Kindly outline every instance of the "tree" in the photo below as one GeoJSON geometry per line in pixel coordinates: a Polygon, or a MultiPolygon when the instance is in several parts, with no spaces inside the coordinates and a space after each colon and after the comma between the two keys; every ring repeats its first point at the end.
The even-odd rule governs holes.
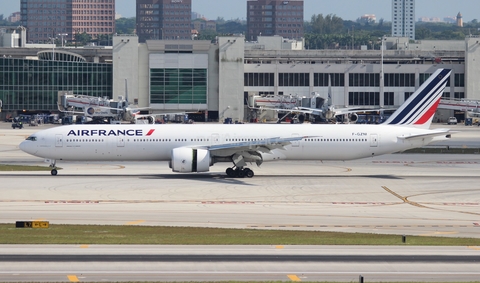
{"type": "Polygon", "coordinates": [[[383,28],[384,22],[385,22],[383,18],[381,18],[378,23],[378,28],[381,29],[383,28]]]}
{"type": "Polygon", "coordinates": [[[340,33],[344,30],[343,21],[340,17],[338,17],[335,15],[330,14],[325,17],[324,18],[322,13],[318,15],[313,15],[311,19],[311,29],[312,33],[321,34],[331,34],[340,33]]]}
{"type": "Polygon", "coordinates": [[[76,44],[83,45],[87,45],[87,43],[91,42],[92,38],[91,35],[90,35],[85,32],[81,33],[79,33],[75,34],[75,38],[76,44]]]}
{"type": "Polygon", "coordinates": [[[98,46],[111,46],[112,44],[112,35],[107,34],[98,35],[98,36],[96,40],[98,46]]]}
{"type": "Polygon", "coordinates": [[[199,32],[198,36],[198,40],[211,40],[209,41],[214,42],[218,33],[216,31],[212,30],[203,30],[199,32]]]}
{"type": "Polygon", "coordinates": [[[436,39],[447,40],[460,40],[465,38],[465,34],[461,31],[460,30],[456,31],[450,30],[446,30],[441,32],[436,37],[436,39]]]}
{"type": "Polygon", "coordinates": [[[134,34],[134,32],[136,28],[136,18],[134,17],[130,18],[120,18],[116,20],[115,29],[116,33],[121,34],[134,34]]]}
{"type": "Polygon", "coordinates": [[[473,35],[478,35],[480,32],[480,25],[477,19],[475,19],[469,22],[464,25],[464,30],[465,28],[466,33],[473,35]],[[467,31],[468,29],[468,33],[467,31]]]}
{"type": "Polygon", "coordinates": [[[246,24],[242,23],[243,22],[232,21],[228,21],[223,24],[219,24],[217,21],[217,32],[220,34],[225,34],[223,35],[232,34],[242,34],[246,33],[246,24]]]}
{"type": "Polygon", "coordinates": [[[432,38],[431,37],[431,31],[428,29],[424,27],[417,27],[415,33],[416,39],[423,40],[432,38]]]}

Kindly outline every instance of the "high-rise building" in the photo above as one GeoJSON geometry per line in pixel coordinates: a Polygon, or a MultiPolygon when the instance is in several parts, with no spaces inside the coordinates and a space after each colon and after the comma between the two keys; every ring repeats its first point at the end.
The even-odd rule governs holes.
{"type": "Polygon", "coordinates": [[[115,33],[115,0],[61,0],[21,0],[21,25],[27,28],[27,41],[37,43],[50,41],[53,37],[65,40],[73,40],[76,34],[86,33],[96,38],[100,35],[107,35],[115,33]]]}
{"type": "Polygon", "coordinates": [[[191,39],[191,7],[192,0],[136,0],[136,20],[137,34],[139,38],[139,42],[144,42],[150,39],[161,39],[168,40],[179,39],[186,40],[191,39]]]}
{"type": "Polygon", "coordinates": [[[20,12],[16,12],[12,13],[8,18],[8,21],[12,23],[16,23],[16,22],[20,21],[21,17],[20,12]]]}
{"type": "Polygon", "coordinates": [[[463,27],[463,17],[461,13],[459,11],[456,18],[456,23],[458,27],[463,27]]]}
{"type": "Polygon", "coordinates": [[[288,1],[280,0],[249,0],[247,3],[247,32],[246,41],[256,41],[258,36],[272,36],[277,35],[285,38],[296,39],[302,38],[304,35],[304,0],[292,0],[288,1]]]}
{"type": "Polygon", "coordinates": [[[392,0],[392,37],[407,37],[413,40],[415,39],[415,0],[392,0]]]}

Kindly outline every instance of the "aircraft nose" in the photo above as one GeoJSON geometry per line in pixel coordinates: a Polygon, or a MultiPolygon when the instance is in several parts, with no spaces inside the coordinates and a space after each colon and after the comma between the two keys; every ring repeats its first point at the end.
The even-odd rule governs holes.
{"type": "Polygon", "coordinates": [[[33,146],[31,143],[31,141],[26,140],[22,142],[19,145],[20,150],[21,150],[26,153],[32,154],[34,153],[33,146]]]}
{"type": "Polygon", "coordinates": [[[27,152],[26,150],[27,148],[26,141],[22,141],[19,145],[20,150],[21,150],[25,152],[27,152]]]}

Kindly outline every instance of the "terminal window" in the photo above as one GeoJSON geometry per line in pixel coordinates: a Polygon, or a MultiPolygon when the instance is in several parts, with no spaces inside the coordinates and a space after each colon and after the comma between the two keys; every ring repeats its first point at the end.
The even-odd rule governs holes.
{"type": "Polygon", "coordinates": [[[150,102],[157,104],[207,104],[207,69],[150,69],[150,102]]]}

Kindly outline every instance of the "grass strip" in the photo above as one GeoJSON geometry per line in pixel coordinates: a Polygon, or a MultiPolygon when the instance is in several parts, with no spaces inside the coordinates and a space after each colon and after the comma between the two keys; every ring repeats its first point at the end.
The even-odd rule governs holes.
{"type": "Polygon", "coordinates": [[[50,167],[40,166],[36,166],[16,165],[10,165],[0,164],[0,171],[8,172],[9,171],[50,171],[51,169],[50,167]]]}
{"type": "Polygon", "coordinates": [[[424,246],[480,246],[480,238],[464,238],[417,236],[406,236],[406,243],[402,243],[402,235],[394,235],[309,231],[273,230],[239,229],[206,228],[186,227],[136,226],[70,225],[60,225],[50,224],[50,228],[15,228],[15,223],[11,224],[0,224],[0,244],[136,244],[169,245],[401,245],[424,246]]]}

